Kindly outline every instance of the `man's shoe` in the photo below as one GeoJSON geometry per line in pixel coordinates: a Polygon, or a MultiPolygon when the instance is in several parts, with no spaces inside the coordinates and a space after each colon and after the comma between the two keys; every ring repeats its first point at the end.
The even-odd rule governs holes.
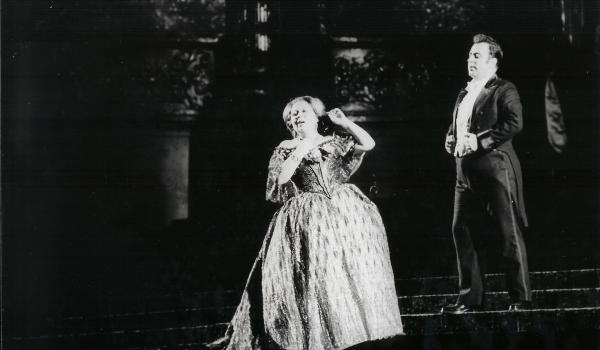
{"type": "Polygon", "coordinates": [[[514,302],[509,305],[508,311],[511,312],[525,311],[529,309],[530,309],[530,302],[522,301],[520,302],[514,302]]]}
{"type": "Polygon", "coordinates": [[[463,314],[469,312],[478,311],[482,308],[479,306],[470,306],[462,304],[448,304],[450,305],[443,306],[440,312],[444,314],[452,314],[456,315],[463,314]]]}

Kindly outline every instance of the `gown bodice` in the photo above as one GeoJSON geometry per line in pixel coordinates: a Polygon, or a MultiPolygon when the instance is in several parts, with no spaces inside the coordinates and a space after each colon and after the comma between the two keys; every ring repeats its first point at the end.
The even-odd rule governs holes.
{"type": "Polygon", "coordinates": [[[311,152],[302,159],[290,181],[284,184],[277,185],[276,180],[283,162],[294,149],[293,148],[277,147],[274,152],[270,162],[267,186],[267,199],[276,202],[282,203],[289,198],[307,193],[315,193],[324,195],[329,198],[337,187],[347,182],[352,174],[358,169],[364,154],[355,152],[355,140],[350,136],[333,135],[325,139],[311,152]]]}

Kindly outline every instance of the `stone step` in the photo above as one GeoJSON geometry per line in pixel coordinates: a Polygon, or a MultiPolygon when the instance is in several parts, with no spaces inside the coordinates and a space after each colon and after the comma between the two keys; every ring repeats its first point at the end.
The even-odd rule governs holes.
{"type": "Polygon", "coordinates": [[[3,345],[10,349],[46,350],[51,349],[71,350],[120,349],[200,349],[203,342],[221,337],[227,328],[227,324],[217,324],[180,327],[146,328],[143,323],[139,328],[128,330],[117,330],[111,331],[101,330],[86,332],[78,332],[74,331],[60,334],[32,337],[15,337],[4,339],[3,345]]]}
{"type": "Polygon", "coordinates": [[[118,331],[128,331],[137,329],[142,325],[147,328],[190,327],[200,325],[229,322],[235,311],[235,306],[216,306],[212,307],[189,308],[160,310],[144,312],[121,313],[104,315],[92,317],[73,317],[65,318],[55,323],[53,327],[41,331],[42,333],[51,334],[59,332],[65,329],[72,331],[83,332],[89,332],[102,329],[101,330],[109,332],[118,331]]]}
{"type": "Polygon", "coordinates": [[[535,332],[542,332],[550,330],[554,332],[561,332],[577,330],[600,330],[600,307],[583,307],[578,308],[534,309],[519,312],[497,311],[472,312],[461,315],[447,315],[436,313],[430,313],[407,315],[402,317],[407,335],[434,335],[469,333],[480,333],[503,332],[512,333],[535,332]]]}
{"type": "MultiPolygon", "coordinates": [[[[576,308],[532,310],[516,312],[496,311],[474,312],[461,315],[443,315],[434,313],[407,315],[403,316],[406,336],[400,337],[400,341],[412,340],[415,349],[422,349],[423,339],[437,339],[450,336],[496,334],[513,337],[519,334],[532,334],[553,335],[559,337],[563,334],[600,334],[600,307],[588,307],[586,308],[576,308]]],[[[202,349],[202,343],[216,339],[224,334],[227,324],[222,323],[201,326],[156,328],[142,328],[120,331],[103,331],[80,333],[75,332],[46,336],[5,339],[4,345],[11,349],[43,350],[47,349],[76,350],[82,349],[163,350],[169,349],[180,350],[186,349],[191,350],[202,349]]]]}
{"type": "Polygon", "coordinates": [[[214,307],[222,307],[234,305],[241,298],[242,290],[224,289],[219,290],[188,293],[178,293],[150,295],[119,295],[105,296],[104,300],[105,308],[110,313],[115,313],[150,312],[168,309],[181,308],[214,307]]]}
{"type": "MultiPolygon", "coordinates": [[[[121,313],[129,313],[150,312],[171,309],[177,309],[196,308],[208,306],[219,306],[224,307],[237,305],[241,296],[241,290],[221,289],[221,290],[192,293],[179,293],[155,295],[135,296],[122,295],[118,296],[106,296],[104,300],[106,313],[116,314],[121,313]]],[[[579,270],[530,272],[532,288],[537,290],[548,289],[564,289],[600,287],[600,269],[583,269],[579,270]]],[[[458,288],[457,276],[447,276],[445,277],[432,277],[401,279],[396,279],[396,287],[399,296],[442,294],[449,294],[456,293],[458,288]]],[[[504,274],[489,274],[485,276],[486,291],[504,291],[504,274]]]]}
{"type": "MultiPolygon", "coordinates": [[[[530,272],[530,280],[532,288],[537,290],[550,289],[594,288],[595,287],[600,287],[600,269],[593,268],[586,269],[555,271],[546,271],[530,272]]],[[[457,276],[444,276],[442,277],[430,277],[399,279],[396,280],[396,286],[398,295],[402,296],[457,293],[458,287],[458,280],[457,276]]],[[[505,290],[504,274],[485,274],[485,281],[486,290],[491,291],[500,291],[505,290]]]]}
{"type": "MultiPolygon", "coordinates": [[[[559,289],[537,290],[532,290],[532,307],[536,309],[546,309],[567,308],[590,307],[600,306],[600,288],[581,288],[579,289],[559,289]]],[[[434,313],[439,311],[443,305],[454,303],[457,299],[457,294],[438,294],[434,295],[404,296],[398,298],[400,309],[403,315],[430,313],[434,313]]],[[[510,302],[510,300],[507,292],[489,292],[485,294],[486,296],[486,305],[484,309],[492,311],[499,311],[507,309],[510,302]]]]}
{"type": "Polygon", "coordinates": [[[190,343],[182,343],[165,345],[147,346],[138,346],[122,348],[121,350],[207,350],[203,343],[195,342],[190,343]]]}
{"type": "MultiPolygon", "coordinates": [[[[133,313],[112,314],[99,317],[77,318],[70,318],[63,320],[60,328],[81,331],[102,329],[106,331],[131,330],[138,328],[141,323],[149,328],[156,328],[189,326],[205,324],[228,322],[232,317],[236,306],[220,307],[210,307],[175,309],[157,311],[133,313]]],[[[533,291],[533,302],[532,307],[538,309],[544,309],[590,307],[600,306],[600,288],[588,288],[586,289],[572,289],[538,290],[533,291]]],[[[443,305],[455,302],[456,294],[442,294],[438,295],[406,296],[397,298],[402,315],[437,313],[443,305]]],[[[486,310],[495,311],[501,311],[506,309],[509,303],[508,292],[490,292],[485,294],[487,301],[486,310]]],[[[52,333],[51,329],[46,333],[52,333]]]]}
{"type": "MultiPolygon", "coordinates": [[[[28,338],[33,342],[51,339],[58,340],[98,338],[111,339],[120,334],[130,334],[134,337],[140,334],[162,334],[166,332],[207,332],[215,327],[223,327],[231,318],[240,297],[240,291],[222,289],[214,292],[201,292],[188,295],[180,294],[130,297],[126,296],[112,297],[105,310],[109,310],[104,315],[96,315],[67,317],[48,322],[49,326],[34,333],[41,334],[38,338],[28,338]]],[[[532,272],[531,276],[533,288],[542,286],[547,288],[535,288],[533,299],[537,314],[542,314],[547,310],[565,309],[572,310],[595,310],[600,305],[600,269],[583,269],[579,270],[532,272]]],[[[442,305],[456,301],[456,277],[427,277],[397,280],[400,307],[407,322],[424,322],[434,324],[448,316],[436,314],[442,305]],[[413,317],[423,317],[427,316],[426,321],[414,321],[413,317]]],[[[487,296],[487,313],[493,316],[485,316],[482,320],[493,320],[495,313],[502,313],[508,303],[508,295],[503,289],[502,274],[486,275],[488,291],[487,296]]],[[[176,337],[178,344],[193,344],[196,337],[176,337]]],[[[20,341],[13,337],[11,341],[20,341]]],[[[154,342],[151,346],[162,343],[154,342]]],[[[138,346],[135,341],[132,346],[138,346]]]]}
{"type": "MultiPolygon", "coordinates": [[[[40,333],[51,334],[66,329],[82,331],[100,329],[132,329],[143,323],[153,327],[163,327],[177,325],[204,324],[229,321],[240,298],[241,292],[232,290],[220,290],[212,292],[200,292],[187,295],[177,294],[137,297],[137,299],[125,296],[112,298],[105,314],[67,317],[49,322],[49,328],[39,330],[40,333]]],[[[532,285],[554,287],[558,287],[547,291],[537,289],[534,293],[534,306],[542,308],[590,306],[597,306],[600,269],[595,269],[537,272],[531,272],[532,285]],[[566,297],[570,293],[574,293],[573,297],[566,297]],[[578,286],[583,288],[572,288],[578,286]]],[[[397,280],[399,295],[399,304],[403,314],[436,312],[442,305],[456,301],[456,277],[434,277],[397,280]],[[415,295],[417,291],[432,291],[435,293],[415,295]]],[[[488,309],[499,310],[506,308],[508,297],[502,286],[502,274],[486,275],[490,292],[488,292],[488,309]]]]}

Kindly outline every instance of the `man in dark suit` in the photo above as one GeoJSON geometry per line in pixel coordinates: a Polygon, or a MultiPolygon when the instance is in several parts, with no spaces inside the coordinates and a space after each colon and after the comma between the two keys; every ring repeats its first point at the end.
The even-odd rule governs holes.
{"type": "Polygon", "coordinates": [[[512,138],[521,131],[523,124],[521,103],[515,84],[497,77],[496,73],[503,55],[501,48],[493,38],[479,33],[474,38],[467,62],[468,74],[472,79],[459,94],[453,113],[453,119],[446,137],[445,149],[456,158],[456,181],[452,230],[456,250],[459,276],[459,294],[457,303],[442,307],[442,313],[459,314],[473,310],[480,310],[484,305],[483,274],[480,267],[480,243],[489,242],[493,237],[485,235],[498,232],[501,244],[497,249],[501,254],[510,299],[509,312],[528,308],[531,300],[531,295],[525,246],[522,234],[523,228],[527,226],[527,219],[524,207],[520,163],[512,144],[512,138]],[[475,229],[480,215],[485,216],[489,223],[484,231],[475,229]]]}

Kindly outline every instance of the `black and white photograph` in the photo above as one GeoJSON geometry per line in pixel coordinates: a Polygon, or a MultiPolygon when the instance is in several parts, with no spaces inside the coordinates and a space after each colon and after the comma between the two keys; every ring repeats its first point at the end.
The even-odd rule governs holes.
{"type": "Polygon", "coordinates": [[[600,350],[600,1],[591,0],[1,0],[0,146],[1,350],[600,350]]]}

